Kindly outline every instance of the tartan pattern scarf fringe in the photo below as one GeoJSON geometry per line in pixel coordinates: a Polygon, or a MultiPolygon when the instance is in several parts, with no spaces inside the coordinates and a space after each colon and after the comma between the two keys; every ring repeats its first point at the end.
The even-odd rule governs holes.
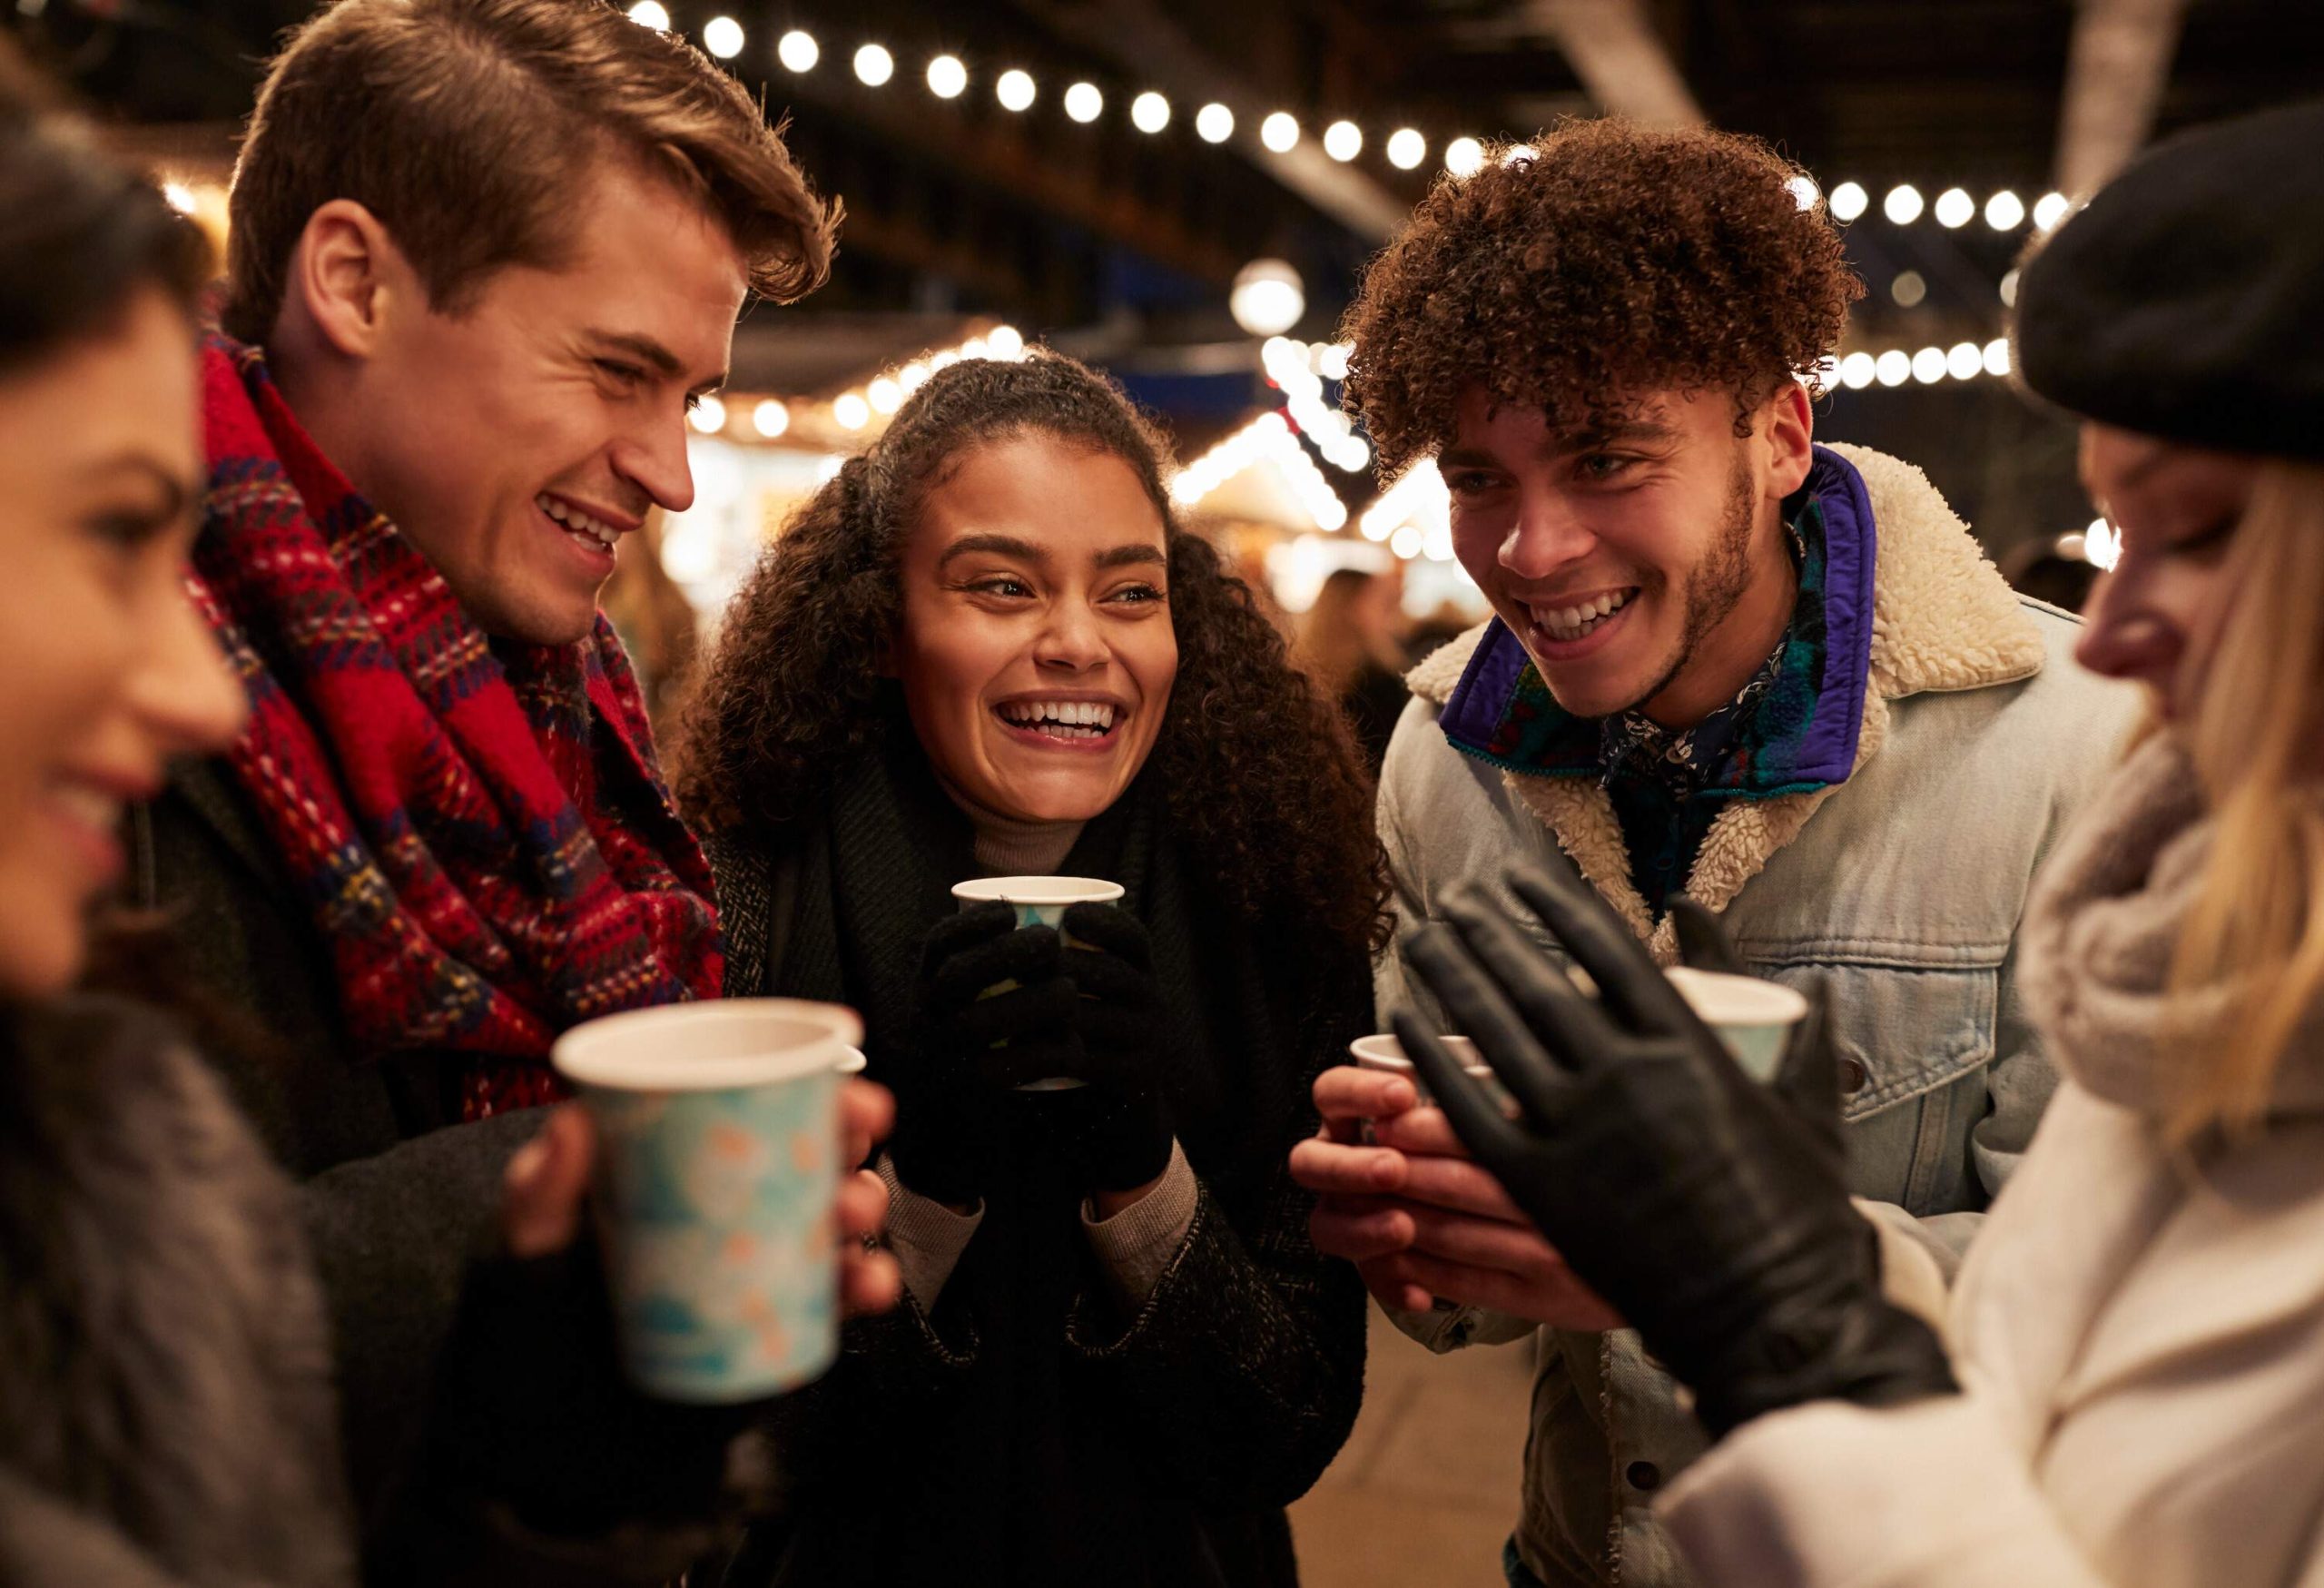
{"type": "Polygon", "coordinates": [[[329,944],[349,1031],[363,1060],[422,1050],[471,1056],[459,1079],[461,1117],[470,1119],[562,1095],[546,1060],[554,1036],[575,1022],[617,1010],[718,995],[723,970],[710,873],[659,775],[640,694],[619,642],[602,615],[590,639],[561,648],[489,641],[427,561],[350,485],[304,433],[270,378],[260,351],[212,332],[202,355],[209,494],[189,585],[251,697],[250,725],[230,755],[234,772],[329,944]]]}

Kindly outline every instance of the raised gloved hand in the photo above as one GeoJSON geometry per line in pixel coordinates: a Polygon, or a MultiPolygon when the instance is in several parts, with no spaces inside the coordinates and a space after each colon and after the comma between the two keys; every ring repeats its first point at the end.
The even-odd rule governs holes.
{"type": "MultiPolygon", "coordinates": [[[[1411,1011],[1394,1011],[1394,1029],[1462,1139],[1583,1277],[1639,1328],[1648,1346],[1696,1394],[1699,1415],[1715,1437],[1763,1413],[1820,1398],[1888,1405],[1954,1388],[1942,1346],[1924,1325],[1881,1297],[1874,1230],[1848,1204],[1836,1129],[1807,1123],[1793,1101],[1832,1098],[1831,1049],[1819,1030],[1802,1031],[1786,1054],[1780,1090],[1752,1083],[1660,972],[1626,926],[1569,867],[1562,876],[1529,869],[1512,873],[1509,883],[1598,985],[1589,999],[1472,885],[1452,891],[1443,903],[1450,926],[1425,926],[1406,941],[1416,971],[1520,1103],[1521,1119],[1509,1120],[1411,1011]]],[[[1699,952],[1706,920],[1683,923],[1699,952]]],[[[1820,1004],[1806,1023],[1821,1028],[1820,1004]]]]}
{"type": "Polygon", "coordinates": [[[888,1080],[897,1096],[897,1122],[889,1148],[897,1176],[906,1188],[934,1200],[963,1206],[979,1201],[990,1182],[1006,1128],[1002,1113],[1009,1090],[1024,1081],[1080,1070],[1080,1041],[1074,1026],[1075,988],[1061,972],[1058,932],[1046,926],[1019,927],[1011,905],[991,901],[939,921],[926,941],[906,1063],[888,1080]]]}
{"type": "Polygon", "coordinates": [[[1147,932],[1136,917],[1113,904],[1078,903],[1066,910],[1060,965],[1077,991],[1073,1019],[1080,1047],[1076,1069],[1058,1071],[1086,1082],[1082,1089],[1054,1097],[1058,1144],[1077,1183],[1094,1190],[1129,1190],[1157,1179],[1169,1163],[1172,1133],[1160,1090],[1164,1021],[1160,991],[1151,970],[1151,952],[1147,932]]]}

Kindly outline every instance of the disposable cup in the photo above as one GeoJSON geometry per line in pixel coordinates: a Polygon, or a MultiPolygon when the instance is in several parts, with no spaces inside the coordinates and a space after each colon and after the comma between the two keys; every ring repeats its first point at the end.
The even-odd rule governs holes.
{"type": "MultiPolygon", "coordinates": [[[[1066,876],[1029,875],[971,879],[957,884],[950,890],[964,910],[983,902],[998,901],[1010,904],[1016,911],[1019,928],[1041,924],[1060,929],[1064,913],[1070,905],[1082,902],[1112,903],[1125,896],[1123,885],[1100,879],[1066,876]]],[[[1039,1091],[1069,1090],[1087,1084],[1074,1078],[1052,1077],[1023,1083],[1017,1090],[1039,1091]]],[[[1015,988],[1014,981],[1005,981],[987,989],[983,996],[991,996],[1015,988]]]]}
{"type": "Polygon", "coordinates": [[[1807,999],[1796,990],[1759,978],[1677,966],[1666,973],[1699,1018],[1719,1036],[1740,1068],[1756,1081],[1772,1081],[1794,1027],[1808,1013],[1807,999]]]}
{"type": "MultiPolygon", "coordinates": [[[[1433,1106],[1433,1099],[1399,1040],[1393,1032],[1361,1037],[1351,1042],[1349,1050],[1359,1068],[1403,1076],[1413,1083],[1423,1106],[1433,1106]]],[[[1440,1040],[1470,1077],[1477,1079],[1506,1112],[1515,1113],[1513,1100],[1492,1069],[1477,1054],[1472,1041],[1463,1036],[1443,1036],[1440,1040]]]]}
{"type": "Polygon", "coordinates": [[[588,1108],[601,1139],[596,1202],[626,1371],[640,1389],[673,1401],[710,1404],[751,1400],[792,1389],[822,1375],[836,1356],[839,1321],[833,1204],[840,1177],[837,1104],[844,1061],[863,1031],[854,1011],[839,1006],[770,998],[654,1006],[575,1026],[554,1044],[552,1060],[588,1108]]]}

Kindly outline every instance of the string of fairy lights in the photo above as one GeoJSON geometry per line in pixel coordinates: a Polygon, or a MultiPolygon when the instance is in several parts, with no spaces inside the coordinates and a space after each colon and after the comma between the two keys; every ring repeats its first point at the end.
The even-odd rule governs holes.
{"type": "MultiPolygon", "coordinates": [[[[1329,159],[1354,163],[1371,148],[1398,171],[1413,172],[1426,164],[1433,149],[1443,170],[1458,178],[1480,171],[1488,157],[1488,141],[1464,133],[1433,145],[1429,135],[1413,125],[1368,129],[1353,119],[1337,118],[1314,132],[1289,110],[1278,109],[1260,117],[1251,131],[1261,147],[1278,157],[1291,153],[1312,135],[1329,159]]],[[[1911,182],[1886,188],[1878,213],[1899,227],[1927,219],[1943,228],[1958,231],[1980,216],[1994,232],[2011,232],[2029,223],[2045,232],[2068,212],[2069,198],[2054,191],[2029,199],[2005,188],[1978,198],[1961,186],[1949,186],[1930,201],[1911,182]]],[[[927,59],[921,77],[927,92],[940,101],[958,101],[976,84],[970,67],[957,54],[943,52],[927,59]]],[[[775,39],[773,58],[787,73],[801,77],[824,67],[824,44],[806,29],[793,25],[775,39]]],[[[888,46],[867,40],[847,54],[848,69],[863,87],[883,89],[896,83],[901,64],[888,46]]],[[[1147,89],[1127,97],[1127,120],[1140,133],[1159,136],[1179,122],[1181,108],[1158,91],[1147,89]]],[[[696,35],[705,52],[724,62],[740,59],[750,44],[749,34],[740,20],[722,13],[701,21],[696,35]]],[[[1042,84],[1023,66],[1010,66],[991,75],[990,93],[1005,112],[1029,113],[1042,97],[1042,84]]],[[[1080,78],[1058,92],[1066,116],[1084,125],[1099,122],[1110,103],[1104,86],[1080,78]]],[[[1236,137],[1241,124],[1233,107],[1213,100],[1194,109],[1190,126],[1203,143],[1223,145],[1236,137]]],[[[1849,223],[1871,212],[1872,192],[1851,179],[1831,188],[1826,202],[1834,219],[1849,223]]],[[[660,32],[677,31],[673,14],[662,0],[640,0],[626,12],[633,21],[660,32]]],[[[1811,180],[1800,178],[1803,208],[1824,197],[1811,180]]]]}

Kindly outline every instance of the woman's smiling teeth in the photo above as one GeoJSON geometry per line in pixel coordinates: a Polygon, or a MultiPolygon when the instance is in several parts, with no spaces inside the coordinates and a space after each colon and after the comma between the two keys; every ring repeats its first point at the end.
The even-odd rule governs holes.
{"type": "Polygon", "coordinates": [[[556,498],[543,494],[536,497],[536,504],[543,512],[564,527],[566,533],[586,547],[609,553],[613,551],[619,532],[579,509],[556,498]]]}
{"type": "Polygon", "coordinates": [[[1004,703],[995,708],[997,714],[1012,725],[1061,740],[1082,740],[1102,738],[1113,730],[1118,714],[1115,706],[1108,703],[1030,700],[1004,703]]]}
{"type": "Polygon", "coordinates": [[[1535,624],[1553,640],[1568,642],[1584,637],[1626,605],[1637,594],[1635,587],[1595,597],[1578,606],[1558,607],[1529,603],[1529,610],[1535,624]]]}

